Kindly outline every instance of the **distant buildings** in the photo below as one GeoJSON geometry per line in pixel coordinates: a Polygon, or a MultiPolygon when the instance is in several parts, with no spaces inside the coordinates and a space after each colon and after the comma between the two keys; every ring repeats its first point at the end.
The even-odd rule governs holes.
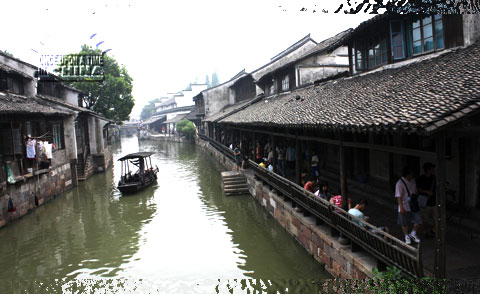
{"type": "Polygon", "coordinates": [[[160,98],[161,102],[159,103],[155,103],[155,114],[147,120],[142,123],[142,125],[151,130],[158,132],[172,133],[175,129],[175,124],[185,117],[189,116],[190,120],[194,122],[199,123],[195,115],[188,115],[195,111],[194,103],[192,99],[194,94],[206,89],[208,85],[202,84],[191,84],[188,90],[183,90],[176,93],[169,93],[165,96],[160,98]]]}

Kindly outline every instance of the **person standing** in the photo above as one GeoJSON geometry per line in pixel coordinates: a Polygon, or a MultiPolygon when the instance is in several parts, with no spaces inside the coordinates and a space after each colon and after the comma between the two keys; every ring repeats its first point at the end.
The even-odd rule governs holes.
{"type": "Polygon", "coordinates": [[[419,202],[421,214],[423,222],[423,228],[425,236],[429,238],[434,236],[437,228],[436,215],[435,204],[436,206],[436,180],[434,172],[435,170],[435,165],[430,162],[426,162],[423,166],[424,174],[419,177],[417,186],[419,194],[419,202]]]}
{"type": "Polygon", "coordinates": [[[413,170],[406,166],[402,171],[402,177],[396,182],[395,194],[398,204],[398,223],[401,227],[403,233],[405,237],[406,244],[411,244],[411,240],[417,243],[421,242],[416,233],[422,223],[422,219],[419,211],[418,210],[418,203],[412,202],[417,194],[417,188],[413,170]],[[408,234],[409,224],[412,223],[413,227],[412,231],[408,234]]]}
{"type": "Polygon", "coordinates": [[[282,144],[281,146],[277,146],[277,157],[278,167],[278,171],[281,176],[285,177],[285,149],[282,144]]]}
{"type": "Polygon", "coordinates": [[[236,171],[238,174],[239,168],[242,165],[241,154],[238,144],[236,144],[234,150],[233,149],[234,155],[234,157],[236,165],[236,171]]]}
{"type": "Polygon", "coordinates": [[[286,159],[288,167],[291,170],[295,169],[296,159],[296,150],[291,143],[288,148],[286,150],[286,159]]]}
{"type": "Polygon", "coordinates": [[[313,152],[312,150],[311,166],[312,176],[318,177],[319,176],[318,167],[319,159],[317,154],[315,150],[313,152]]]}
{"type": "Polygon", "coordinates": [[[262,163],[262,158],[263,158],[261,150],[260,144],[258,141],[256,145],[256,150],[255,155],[256,163],[258,164],[262,163]]]}

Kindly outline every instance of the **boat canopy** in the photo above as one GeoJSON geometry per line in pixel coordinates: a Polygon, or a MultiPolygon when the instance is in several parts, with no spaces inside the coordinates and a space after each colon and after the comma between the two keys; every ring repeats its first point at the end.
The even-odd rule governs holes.
{"type": "Polygon", "coordinates": [[[132,153],[122,157],[123,158],[118,159],[118,161],[122,161],[130,159],[140,158],[144,158],[149,157],[154,154],[156,154],[153,152],[139,152],[135,153],[132,153]]]}

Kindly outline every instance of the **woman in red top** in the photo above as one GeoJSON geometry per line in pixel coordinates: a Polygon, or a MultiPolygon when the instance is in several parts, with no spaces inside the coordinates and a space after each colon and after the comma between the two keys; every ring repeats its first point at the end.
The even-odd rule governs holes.
{"type": "Polygon", "coordinates": [[[311,177],[308,182],[304,185],[304,189],[312,193],[316,192],[315,191],[314,184],[315,186],[315,178],[313,177],[311,177]]]}
{"type": "Polygon", "coordinates": [[[257,142],[256,149],[256,161],[259,165],[260,162],[262,162],[262,147],[261,149],[260,144],[261,143],[257,142]]]}

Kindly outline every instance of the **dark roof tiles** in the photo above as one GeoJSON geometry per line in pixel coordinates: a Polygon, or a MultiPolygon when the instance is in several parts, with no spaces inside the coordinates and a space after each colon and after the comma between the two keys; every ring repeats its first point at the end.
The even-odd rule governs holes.
{"type": "Polygon", "coordinates": [[[325,129],[368,131],[404,130],[410,132],[418,131],[431,132],[479,108],[480,102],[480,42],[466,48],[458,48],[435,57],[399,67],[395,67],[355,76],[327,82],[314,86],[299,89],[289,93],[269,96],[266,102],[259,102],[220,120],[221,123],[295,127],[304,126],[314,126],[325,129]]]}
{"type": "Polygon", "coordinates": [[[8,93],[0,93],[0,114],[31,114],[54,115],[69,115],[74,112],[63,107],[56,105],[52,103],[31,97],[27,97],[19,95],[8,93]]]}

